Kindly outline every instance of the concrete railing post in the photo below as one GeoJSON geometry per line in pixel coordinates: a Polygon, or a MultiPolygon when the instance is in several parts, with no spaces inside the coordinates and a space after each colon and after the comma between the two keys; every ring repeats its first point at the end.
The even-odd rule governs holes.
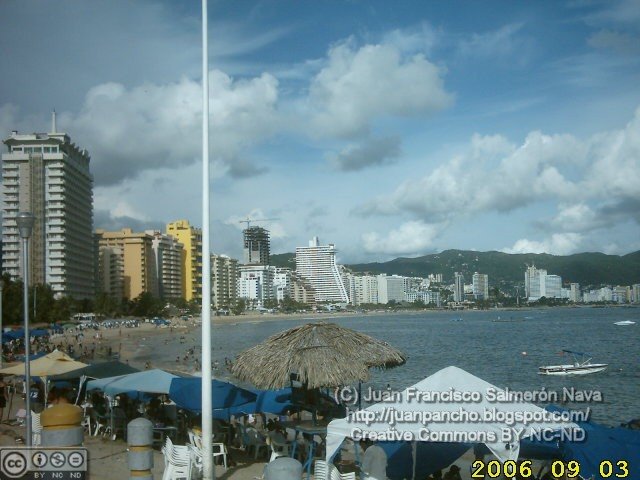
{"type": "Polygon", "coordinates": [[[40,421],[42,426],[41,439],[42,446],[49,447],[75,447],[82,446],[84,438],[84,432],[81,424],[83,416],[83,410],[79,406],[68,404],[58,404],[42,411],[40,421]]]}
{"type": "Polygon", "coordinates": [[[130,471],[130,480],[152,480],[153,476],[152,471],[154,464],[152,444],[153,442],[153,426],[152,422],[144,418],[137,418],[128,423],[127,429],[128,455],[128,464],[130,471]]]}

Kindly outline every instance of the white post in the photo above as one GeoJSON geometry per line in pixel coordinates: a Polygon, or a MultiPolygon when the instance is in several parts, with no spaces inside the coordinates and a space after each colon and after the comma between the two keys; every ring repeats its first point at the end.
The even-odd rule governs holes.
{"type": "Polygon", "coordinates": [[[210,252],[209,219],[210,215],[209,184],[209,102],[208,67],[208,33],[207,0],[202,0],[202,82],[203,86],[202,139],[202,153],[203,157],[202,166],[202,302],[201,318],[202,338],[202,425],[203,447],[203,480],[215,480],[215,467],[213,463],[212,428],[212,386],[211,343],[211,323],[210,252]]]}
{"type": "Polygon", "coordinates": [[[30,387],[31,383],[30,364],[30,339],[29,316],[28,293],[29,280],[28,259],[28,254],[29,242],[28,238],[23,238],[23,316],[24,320],[25,366],[25,381],[26,387],[25,402],[26,412],[25,421],[26,425],[25,446],[32,447],[32,426],[31,403],[31,391],[30,387]]]}

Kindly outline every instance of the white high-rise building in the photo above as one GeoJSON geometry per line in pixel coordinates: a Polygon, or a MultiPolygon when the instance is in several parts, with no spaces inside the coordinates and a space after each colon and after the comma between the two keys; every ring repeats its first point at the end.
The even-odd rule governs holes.
{"type": "Polygon", "coordinates": [[[562,278],[557,275],[549,275],[545,269],[538,269],[534,266],[528,266],[528,267],[525,273],[525,284],[526,296],[529,301],[535,301],[543,297],[548,298],[562,298],[562,278]]]}
{"type": "Polygon", "coordinates": [[[158,292],[159,298],[164,300],[181,298],[182,294],[182,269],[183,253],[184,247],[175,237],[168,235],[156,230],[146,230],[145,233],[152,237],[152,248],[154,257],[155,277],[156,287],[153,289],[158,292]]]}
{"type": "Polygon", "coordinates": [[[315,294],[315,301],[320,302],[330,302],[349,303],[349,298],[341,277],[335,258],[336,250],[334,244],[320,245],[318,237],[314,237],[309,243],[309,247],[296,247],[296,273],[308,282],[314,290],[315,294]]]}
{"type": "Polygon", "coordinates": [[[389,276],[382,274],[377,276],[378,292],[378,303],[382,304],[386,304],[391,301],[400,302],[405,301],[405,277],[395,275],[389,276]]]}
{"type": "Polygon", "coordinates": [[[212,307],[218,310],[227,310],[236,305],[238,294],[238,261],[225,255],[221,255],[211,254],[211,277],[212,307]]]}
{"type": "Polygon", "coordinates": [[[248,300],[252,307],[262,308],[267,300],[275,299],[273,282],[274,280],[275,267],[271,267],[263,265],[243,265],[239,267],[238,292],[238,297],[248,300]]]}
{"type": "Polygon", "coordinates": [[[489,298],[488,275],[475,272],[472,277],[472,283],[473,295],[474,299],[479,300],[486,300],[489,298]]]}
{"type": "Polygon", "coordinates": [[[274,292],[276,300],[280,303],[287,297],[292,298],[292,271],[288,268],[276,268],[273,281],[274,292]]]}
{"type": "Polygon", "coordinates": [[[579,283],[571,283],[570,286],[569,300],[574,303],[577,303],[581,301],[581,294],[580,287],[579,283]]]}
{"type": "Polygon", "coordinates": [[[25,211],[33,213],[36,218],[30,243],[30,284],[49,284],[56,296],[70,296],[78,299],[93,298],[95,283],[94,261],[92,176],[90,172],[90,157],[87,151],[75,145],[67,134],[57,132],[54,112],[51,133],[20,134],[15,130],[4,142],[8,151],[2,154],[2,236],[2,269],[14,278],[21,278],[21,244],[15,219],[18,212],[25,211]]]}
{"type": "Polygon", "coordinates": [[[463,275],[457,272],[454,272],[454,302],[460,302],[464,301],[464,279],[463,275]]]}
{"type": "Polygon", "coordinates": [[[640,303],[640,284],[633,284],[631,288],[631,301],[634,303],[640,303]]]}

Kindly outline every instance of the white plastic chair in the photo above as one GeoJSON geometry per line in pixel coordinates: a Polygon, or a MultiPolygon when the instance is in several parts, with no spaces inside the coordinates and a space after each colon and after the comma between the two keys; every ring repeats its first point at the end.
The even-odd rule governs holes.
{"type": "Polygon", "coordinates": [[[279,441],[278,436],[272,431],[267,438],[267,442],[271,450],[270,462],[276,459],[276,458],[284,456],[287,457],[289,456],[289,446],[286,442],[279,441]]]}
{"type": "Polygon", "coordinates": [[[163,480],[176,480],[180,479],[189,480],[191,479],[193,463],[192,450],[189,446],[182,446],[174,445],[168,436],[165,445],[162,449],[162,452],[164,456],[165,467],[163,475],[163,480]]]}
{"type": "Polygon", "coordinates": [[[322,460],[316,460],[314,464],[314,480],[328,480],[328,465],[326,461],[322,460]]]}
{"type": "Polygon", "coordinates": [[[40,413],[36,413],[31,410],[31,418],[32,440],[32,445],[37,446],[41,445],[41,438],[42,426],[41,422],[40,413]]]}
{"type": "Polygon", "coordinates": [[[252,427],[248,427],[250,428],[246,428],[246,445],[248,450],[251,446],[255,448],[255,453],[254,458],[257,460],[260,449],[263,448],[265,449],[265,453],[268,453],[267,448],[268,448],[266,443],[261,437],[257,430],[252,427]]]}
{"type": "MultiPolygon", "coordinates": [[[[201,436],[196,433],[192,431],[188,431],[189,440],[197,457],[202,459],[202,448],[203,448],[201,436]]],[[[218,457],[222,457],[223,463],[225,470],[227,469],[227,457],[228,453],[226,447],[224,443],[212,443],[213,451],[212,455],[214,460],[218,457]]]]}

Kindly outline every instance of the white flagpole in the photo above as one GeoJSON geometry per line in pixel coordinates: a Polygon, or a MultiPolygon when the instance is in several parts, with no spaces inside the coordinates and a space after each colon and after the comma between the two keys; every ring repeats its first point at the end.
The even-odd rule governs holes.
{"type": "Polygon", "coordinates": [[[203,157],[202,170],[202,300],[201,320],[202,338],[202,426],[203,454],[203,480],[215,480],[215,468],[213,464],[212,427],[212,376],[211,353],[211,338],[210,255],[209,251],[210,247],[209,222],[210,214],[209,185],[209,112],[208,57],[208,33],[207,0],[202,0],[202,81],[203,85],[202,140],[202,153],[203,157]]]}

